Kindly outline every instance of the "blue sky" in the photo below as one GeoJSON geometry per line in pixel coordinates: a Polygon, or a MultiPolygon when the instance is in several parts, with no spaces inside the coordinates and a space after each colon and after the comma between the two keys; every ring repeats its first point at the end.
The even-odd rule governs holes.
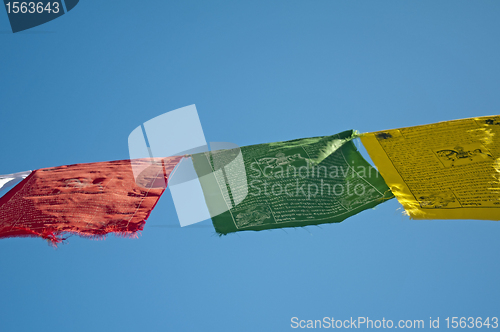
{"type": "MultiPolygon", "coordinates": [[[[0,174],[68,164],[128,158],[127,136],[140,124],[162,113],[195,103],[208,141],[245,145],[333,134],[349,129],[365,132],[500,113],[500,3],[495,1],[149,1],[82,1],[70,12],[52,22],[12,35],[6,13],[0,10],[0,156],[0,174]]],[[[0,245],[0,331],[291,331],[291,318],[308,319],[367,317],[371,319],[414,320],[440,317],[442,329],[447,317],[499,317],[500,299],[499,276],[500,228],[497,222],[462,220],[408,220],[396,199],[363,212],[338,224],[217,236],[209,220],[180,229],[171,196],[166,191],[138,240],[110,236],[103,242],[72,237],[55,251],[40,239],[1,239],[0,245]]]]}

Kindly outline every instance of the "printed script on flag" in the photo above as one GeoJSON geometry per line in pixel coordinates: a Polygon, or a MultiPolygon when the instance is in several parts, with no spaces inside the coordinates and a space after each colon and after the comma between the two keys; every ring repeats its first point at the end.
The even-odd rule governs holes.
{"type": "Polygon", "coordinates": [[[90,163],[39,169],[34,171],[0,199],[0,238],[17,237],[41,237],[55,244],[62,242],[64,232],[82,236],[99,238],[111,232],[125,236],[135,236],[137,231],[143,230],[145,222],[164,190],[168,176],[182,157],[170,157],[158,160],[132,160],[135,165],[143,166],[143,171],[137,179],[134,178],[130,160],[90,163]]]}
{"type": "Polygon", "coordinates": [[[245,230],[261,230],[288,227],[294,227],[339,222],[366,209],[371,208],[393,197],[392,194],[377,170],[364,160],[352,141],[355,137],[352,130],[335,135],[248,146],[241,148],[246,174],[238,174],[247,178],[248,194],[239,204],[235,204],[235,198],[245,189],[227,186],[226,176],[230,176],[231,172],[215,172],[218,168],[217,163],[227,165],[235,153],[229,149],[192,155],[193,163],[200,178],[213,171],[216,179],[215,185],[200,180],[209,211],[214,208],[211,203],[216,191],[222,196],[228,207],[227,211],[211,217],[215,228],[220,235],[245,230]]]}
{"type": "Polygon", "coordinates": [[[362,135],[361,139],[369,154],[388,185],[411,218],[416,219],[473,219],[500,220],[500,116],[486,116],[390,130],[381,131],[362,135]]]}

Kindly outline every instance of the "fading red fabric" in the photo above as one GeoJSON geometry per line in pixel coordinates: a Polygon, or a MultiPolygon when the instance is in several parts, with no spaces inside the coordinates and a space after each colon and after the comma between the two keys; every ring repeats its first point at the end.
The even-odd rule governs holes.
{"type": "Polygon", "coordinates": [[[138,231],[142,231],[146,220],[165,189],[168,177],[182,157],[169,157],[153,164],[148,160],[133,160],[134,166],[143,166],[144,170],[136,180],[132,171],[131,160],[126,160],[70,165],[36,170],[0,199],[0,238],[17,237],[42,237],[55,245],[63,241],[63,234],[70,233],[93,238],[102,238],[109,233],[115,233],[123,236],[136,237],[138,231]]]}

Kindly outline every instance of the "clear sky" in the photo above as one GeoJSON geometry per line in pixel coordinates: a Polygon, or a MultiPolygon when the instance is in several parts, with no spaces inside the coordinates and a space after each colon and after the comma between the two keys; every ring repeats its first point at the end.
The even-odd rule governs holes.
{"type": "MultiPolygon", "coordinates": [[[[52,22],[12,35],[6,12],[0,9],[0,174],[61,165],[128,158],[127,136],[140,124],[162,113],[195,103],[208,141],[245,145],[333,134],[350,129],[365,132],[500,113],[500,1],[107,1],[83,0],[70,12],[52,22]]],[[[412,221],[402,214],[402,207],[395,199],[336,224],[217,236],[209,220],[190,227],[180,228],[169,191],[165,192],[138,239],[123,239],[112,235],[102,242],[73,237],[55,250],[39,238],[0,240],[0,331],[292,331],[291,317],[305,320],[332,317],[343,320],[361,316],[372,319],[415,320],[440,317],[441,329],[445,328],[445,317],[500,317],[500,240],[500,224],[491,221],[441,220],[412,221]]]]}

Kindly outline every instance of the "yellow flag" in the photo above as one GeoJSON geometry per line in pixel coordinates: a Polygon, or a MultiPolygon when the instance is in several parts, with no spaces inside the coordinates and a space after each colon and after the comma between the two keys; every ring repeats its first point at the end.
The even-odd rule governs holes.
{"type": "Polygon", "coordinates": [[[389,187],[412,219],[471,219],[500,220],[500,115],[441,122],[433,124],[374,132],[361,135],[361,139],[370,156],[389,187]]]}

